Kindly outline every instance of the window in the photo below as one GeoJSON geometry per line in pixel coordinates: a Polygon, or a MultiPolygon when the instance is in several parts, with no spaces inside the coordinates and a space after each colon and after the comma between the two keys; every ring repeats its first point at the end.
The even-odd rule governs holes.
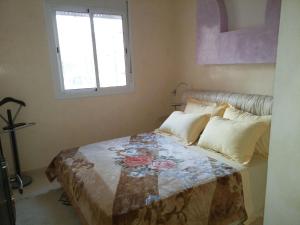
{"type": "Polygon", "coordinates": [[[54,63],[57,87],[60,97],[95,95],[102,95],[122,93],[132,90],[133,86],[131,76],[131,58],[130,56],[127,13],[121,12],[106,12],[102,10],[92,9],[73,9],[69,9],[57,7],[50,7],[51,23],[52,33],[52,44],[49,45],[53,51],[54,63]]]}

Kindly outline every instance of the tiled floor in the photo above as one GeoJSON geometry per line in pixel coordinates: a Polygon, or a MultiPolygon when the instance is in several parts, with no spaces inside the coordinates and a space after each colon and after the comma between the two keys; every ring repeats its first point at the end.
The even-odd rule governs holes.
{"type": "Polygon", "coordinates": [[[16,225],[81,225],[80,220],[73,207],[64,205],[58,201],[62,193],[62,189],[57,189],[59,190],[50,191],[45,194],[40,195],[32,198],[28,198],[20,199],[16,201],[16,212],[17,214],[16,225]]]}

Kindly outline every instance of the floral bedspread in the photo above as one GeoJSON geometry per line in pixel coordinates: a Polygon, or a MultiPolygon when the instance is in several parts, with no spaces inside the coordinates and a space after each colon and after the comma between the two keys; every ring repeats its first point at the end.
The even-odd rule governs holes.
{"type": "Polygon", "coordinates": [[[62,152],[53,159],[46,172],[50,182],[57,178],[60,182],[80,216],[83,223],[90,225],[223,225],[238,221],[242,222],[247,219],[243,196],[242,179],[240,173],[234,168],[206,155],[200,151],[191,150],[171,138],[154,133],[146,133],[130,137],[121,138],[102,142],[62,152]]]}

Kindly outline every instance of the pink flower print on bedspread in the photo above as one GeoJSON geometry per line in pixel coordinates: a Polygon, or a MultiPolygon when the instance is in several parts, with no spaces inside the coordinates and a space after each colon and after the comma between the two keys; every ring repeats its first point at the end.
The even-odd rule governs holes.
{"type": "Polygon", "coordinates": [[[174,161],[168,160],[154,160],[152,156],[148,155],[141,155],[137,156],[126,156],[123,161],[124,164],[128,167],[134,167],[145,166],[149,166],[149,168],[159,171],[160,170],[172,169],[172,168],[176,167],[176,163],[174,161]]]}
{"type": "Polygon", "coordinates": [[[176,167],[176,163],[174,161],[168,160],[164,160],[166,161],[154,161],[152,164],[151,168],[155,170],[160,170],[171,169],[175,167],[176,167]]]}
{"type": "Polygon", "coordinates": [[[153,157],[149,155],[140,155],[136,156],[125,156],[124,161],[123,161],[126,166],[130,167],[134,167],[150,165],[152,163],[153,159],[153,157]]]}

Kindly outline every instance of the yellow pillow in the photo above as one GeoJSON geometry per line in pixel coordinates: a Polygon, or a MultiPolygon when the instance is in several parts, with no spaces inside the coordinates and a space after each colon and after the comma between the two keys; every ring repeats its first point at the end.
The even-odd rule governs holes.
{"type": "Polygon", "coordinates": [[[204,114],[194,113],[188,114],[178,111],[174,111],[161,126],[157,131],[175,135],[176,136],[182,139],[185,143],[189,144],[189,145],[194,143],[199,137],[200,134],[204,129],[209,120],[210,116],[208,114],[204,114]]]}
{"type": "Polygon", "coordinates": [[[226,108],[228,107],[228,104],[219,104],[212,102],[204,101],[196,100],[198,99],[189,98],[187,101],[187,103],[184,112],[187,113],[196,113],[209,114],[212,116],[223,116],[224,113],[226,108]]]}
{"type": "Polygon", "coordinates": [[[250,113],[239,110],[233,107],[230,107],[226,109],[223,117],[227,119],[233,120],[244,121],[256,121],[263,122],[265,123],[267,128],[261,137],[258,141],[255,148],[255,151],[267,158],[268,157],[269,147],[270,138],[271,120],[271,116],[257,116],[250,113]]]}
{"type": "Polygon", "coordinates": [[[255,146],[258,140],[266,129],[266,125],[262,122],[244,121],[239,121],[224,119],[220,117],[213,117],[208,123],[199,140],[198,145],[204,148],[208,148],[223,154],[228,157],[240,163],[244,164],[248,163],[251,159],[254,152],[255,146]]]}

